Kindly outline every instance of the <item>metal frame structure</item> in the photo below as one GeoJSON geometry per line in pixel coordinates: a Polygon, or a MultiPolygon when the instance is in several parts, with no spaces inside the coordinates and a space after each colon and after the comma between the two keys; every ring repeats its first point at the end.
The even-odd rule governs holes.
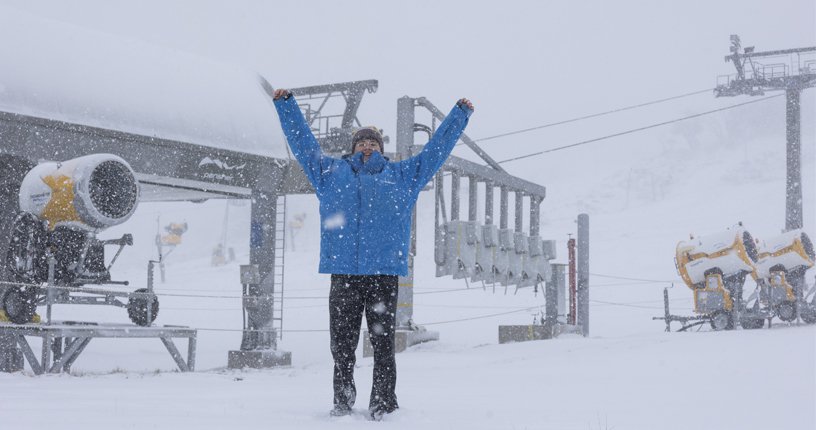
{"type": "Polygon", "coordinates": [[[181,372],[195,371],[195,358],[197,330],[185,327],[164,326],[160,327],[141,327],[128,324],[100,324],[89,322],[56,322],[51,325],[29,324],[20,325],[0,323],[0,335],[13,339],[22,350],[23,355],[35,374],[69,372],[72,365],[93,338],[156,338],[160,339],[172,357],[181,372]],[[42,337],[42,349],[39,361],[25,336],[42,337]],[[188,344],[186,361],[175,345],[172,338],[187,338],[188,344]]]}
{"type": "Polygon", "coordinates": [[[760,52],[755,52],[754,47],[747,47],[743,49],[738,35],[731,35],[731,55],[725,56],[725,61],[734,63],[737,74],[723,76],[715,89],[715,96],[720,97],[744,95],[764,95],[764,91],[777,91],[784,90],[786,94],[786,119],[787,163],[785,232],[803,227],[801,171],[801,124],[800,95],[803,90],[816,86],[816,47],[811,47],[760,52]],[[761,64],[757,59],[778,59],[786,56],[788,62],[777,62],[769,64],[761,64]]]}
{"type": "MultiPolygon", "coordinates": [[[[539,235],[539,218],[540,205],[546,194],[545,187],[511,175],[507,172],[472,140],[465,133],[459,138],[487,164],[483,165],[451,155],[437,174],[434,183],[437,209],[435,215],[435,246],[439,249],[443,234],[440,222],[440,212],[444,222],[448,221],[445,199],[444,175],[450,175],[450,221],[460,220],[460,198],[459,193],[462,177],[468,178],[468,220],[476,221],[479,195],[479,184],[483,184],[484,192],[485,223],[491,226],[494,222],[494,192],[497,187],[500,193],[500,227],[507,228],[509,212],[509,193],[515,194],[515,231],[521,234],[523,221],[523,199],[529,199],[529,230],[531,235],[539,235]]],[[[437,122],[444,120],[445,115],[425,97],[413,98],[405,96],[397,101],[397,159],[405,159],[418,153],[423,147],[414,144],[414,133],[418,131],[428,133],[429,137],[435,130],[437,122]],[[418,107],[431,113],[431,125],[417,123],[416,116],[418,107]]],[[[421,333],[427,338],[427,332],[418,328],[413,322],[413,261],[416,254],[416,238],[415,233],[416,213],[414,208],[413,225],[409,256],[409,275],[400,278],[397,315],[397,325],[399,329],[421,333]]]]}

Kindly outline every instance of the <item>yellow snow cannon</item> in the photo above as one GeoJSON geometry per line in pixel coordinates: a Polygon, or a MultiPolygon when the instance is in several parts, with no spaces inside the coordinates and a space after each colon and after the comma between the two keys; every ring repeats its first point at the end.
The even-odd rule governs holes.
{"type": "Polygon", "coordinates": [[[797,229],[764,241],[760,246],[757,266],[759,278],[759,304],[763,307],[768,308],[783,321],[794,321],[798,313],[806,323],[816,323],[816,305],[807,302],[805,279],[805,272],[816,264],[816,253],[812,242],[804,231],[797,229]]]}
{"type": "MultiPolygon", "coordinates": [[[[0,288],[0,307],[11,322],[18,324],[30,322],[34,318],[37,305],[45,304],[46,292],[40,287],[46,282],[52,287],[80,287],[87,284],[105,284],[128,285],[128,281],[115,281],[111,279],[110,269],[124,248],[133,244],[132,234],[123,234],[121,238],[100,240],[96,235],[108,228],[126,222],[136,210],[139,200],[139,183],[130,165],[120,157],[110,154],[93,154],[59,162],[44,162],[31,169],[21,181],[19,193],[19,213],[8,227],[10,231],[9,247],[4,250],[6,272],[13,284],[0,288]],[[116,253],[108,263],[105,258],[105,246],[118,246],[116,253]]],[[[61,290],[47,304],[63,303],[110,304],[128,308],[132,320],[141,325],[149,325],[155,317],[159,305],[153,306],[153,319],[139,313],[142,303],[149,299],[142,295],[129,297],[128,305],[104,293],[94,293],[99,297],[82,296],[82,300],[73,300],[68,292],[61,290]]]]}
{"type": "Polygon", "coordinates": [[[757,279],[756,264],[758,256],[755,240],[748,231],[740,226],[720,233],[698,237],[691,237],[689,241],[683,241],[677,244],[675,262],[678,273],[694,294],[694,309],[696,313],[709,316],[712,327],[717,330],[734,328],[735,323],[733,315],[735,308],[742,309],[742,290],[747,274],[757,279]]]}
{"type": "Polygon", "coordinates": [[[40,164],[27,173],[21,184],[19,196],[20,211],[29,213],[46,223],[50,231],[62,226],[96,232],[124,222],[135,212],[139,199],[139,184],[132,169],[126,161],[119,157],[111,154],[93,154],[61,162],[47,162],[40,164]]]}

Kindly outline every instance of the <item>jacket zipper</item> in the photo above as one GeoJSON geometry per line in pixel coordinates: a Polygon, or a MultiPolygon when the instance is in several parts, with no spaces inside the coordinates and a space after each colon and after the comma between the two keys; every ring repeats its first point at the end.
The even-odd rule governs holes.
{"type": "Polygon", "coordinates": [[[361,179],[359,174],[355,174],[358,184],[357,188],[358,198],[358,203],[359,207],[357,219],[357,236],[356,247],[355,272],[358,273],[360,272],[360,241],[362,237],[361,223],[363,207],[362,194],[362,186],[361,179]]]}

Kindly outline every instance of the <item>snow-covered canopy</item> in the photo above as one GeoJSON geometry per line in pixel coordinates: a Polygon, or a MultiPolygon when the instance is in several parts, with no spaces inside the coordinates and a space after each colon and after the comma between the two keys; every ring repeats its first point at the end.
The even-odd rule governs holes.
{"type": "Polygon", "coordinates": [[[285,142],[273,107],[260,86],[254,73],[188,53],[44,18],[0,4],[0,57],[4,65],[0,69],[0,110],[209,146],[269,156],[286,158],[285,142]]]}

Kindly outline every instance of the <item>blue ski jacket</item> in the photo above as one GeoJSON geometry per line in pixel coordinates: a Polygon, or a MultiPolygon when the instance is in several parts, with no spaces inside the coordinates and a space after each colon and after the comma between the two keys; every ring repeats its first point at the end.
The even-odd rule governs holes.
{"type": "Polygon", "coordinates": [[[412,210],[422,189],[444,163],[467,124],[472,111],[466,106],[457,104],[441,124],[421,152],[410,158],[394,163],[375,151],[364,164],[361,153],[337,159],[323,154],[294,97],[280,98],[274,102],[289,146],[315,190],[320,203],[321,229],[320,273],[363,275],[407,275],[412,210]]]}

